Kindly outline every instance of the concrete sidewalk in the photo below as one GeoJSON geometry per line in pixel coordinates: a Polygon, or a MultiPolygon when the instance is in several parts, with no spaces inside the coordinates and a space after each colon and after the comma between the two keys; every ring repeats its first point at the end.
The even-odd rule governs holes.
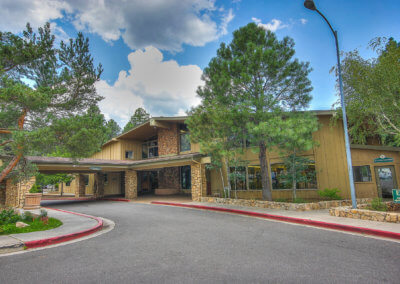
{"type": "MultiPolygon", "coordinates": [[[[0,254],[8,253],[13,251],[24,250],[25,244],[38,242],[49,239],[56,240],[65,236],[75,235],[78,233],[90,230],[98,226],[98,220],[89,217],[56,210],[49,208],[45,208],[49,216],[60,220],[63,224],[59,227],[50,230],[26,233],[6,235],[0,236],[0,254]]],[[[39,210],[29,210],[34,213],[39,213],[39,210]]],[[[57,243],[60,241],[56,241],[53,243],[57,243]]]]}
{"type": "Polygon", "coordinates": [[[201,205],[205,206],[225,208],[242,210],[261,213],[291,217],[295,218],[299,218],[330,223],[340,224],[345,225],[385,231],[400,233],[400,223],[391,223],[357,219],[342,217],[331,216],[328,209],[321,210],[301,211],[295,211],[263,208],[231,205],[214,203],[196,202],[192,202],[189,204],[196,205],[201,205]]]}

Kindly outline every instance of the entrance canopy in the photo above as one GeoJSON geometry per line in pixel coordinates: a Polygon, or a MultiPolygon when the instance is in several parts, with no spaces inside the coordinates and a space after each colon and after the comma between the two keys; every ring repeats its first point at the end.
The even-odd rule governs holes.
{"type": "Polygon", "coordinates": [[[90,158],[78,159],[55,157],[27,156],[26,159],[38,167],[39,172],[51,174],[52,173],[85,173],[108,172],[119,172],[127,170],[132,170],[153,169],[165,167],[173,167],[188,164],[188,162],[201,163],[209,163],[209,158],[199,153],[189,153],[191,154],[186,154],[160,157],[142,160],[116,160],[94,159],[90,158]]]}

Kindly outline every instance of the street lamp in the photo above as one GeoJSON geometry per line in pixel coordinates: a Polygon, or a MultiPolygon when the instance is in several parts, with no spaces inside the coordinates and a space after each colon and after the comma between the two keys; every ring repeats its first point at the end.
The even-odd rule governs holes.
{"type": "Polygon", "coordinates": [[[337,57],[338,74],[339,78],[339,84],[341,103],[343,118],[343,123],[345,140],[345,144],[347,161],[349,178],[351,195],[352,202],[352,206],[354,209],[357,208],[357,204],[354,184],[352,164],[351,154],[350,147],[348,131],[347,123],[347,119],[345,105],[342,80],[340,60],[339,44],[338,43],[337,31],[334,30],[329,22],[325,16],[317,9],[313,0],[306,0],[304,3],[305,8],[310,10],[315,11],[322,16],[322,17],[326,22],[334,35],[336,47],[337,57]]]}

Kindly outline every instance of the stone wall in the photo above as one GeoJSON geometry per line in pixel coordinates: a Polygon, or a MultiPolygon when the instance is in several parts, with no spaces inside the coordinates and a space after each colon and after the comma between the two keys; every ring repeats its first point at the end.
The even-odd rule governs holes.
{"type": "Polygon", "coordinates": [[[169,129],[165,129],[161,128],[158,131],[158,150],[159,156],[170,155],[178,154],[179,152],[179,143],[178,126],[177,122],[172,124],[168,124],[170,125],[169,129]]]}
{"type": "Polygon", "coordinates": [[[6,182],[6,191],[5,206],[8,207],[14,207],[21,208],[24,206],[25,200],[25,194],[28,193],[31,188],[35,183],[37,178],[33,177],[31,179],[27,181],[23,181],[15,183],[10,179],[9,178],[6,182]]]}
{"type": "Polygon", "coordinates": [[[136,199],[137,197],[137,190],[138,182],[137,171],[131,170],[127,170],[129,171],[125,171],[125,198],[130,199],[136,199]]]}
{"type": "Polygon", "coordinates": [[[85,196],[85,190],[86,188],[84,175],[80,174],[76,176],[76,182],[75,193],[75,197],[81,197],[85,196]]]}
{"type": "MultiPolygon", "coordinates": [[[[211,197],[203,197],[199,200],[202,202],[215,203],[224,204],[228,204],[240,206],[256,207],[263,208],[276,209],[298,211],[306,211],[315,210],[328,209],[334,207],[351,205],[351,200],[342,200],[324,201],[309,203],[289,203],[283,202],[265,201],[255,200],[239,199],[235,199],[211,197]]],[[[366,203],[371,201],[371,199],[357,199],[357,203],[366,203]]]]}
{"type": "Polygon", "coordinates": [[[388,208],[387,212],[380,211],[376,211],[365,209],[370,204],[360,204],[356,210],[351,207],[347,206],[332,208],[329,211],[330,215],[338,217],[344,217],[357,219],[377,221],[381,222],[400,223],[400,213],[396,212],[391,212],[395,210],[400,210],[400,204],[396,204],[393,202],[387,202],[388,208]]]}
{"type": "Polygon", "coordinates": [[[168,168],[163,168],[159,173],[159,188],[170,189],[180,189],[180,176],[179,167],[166,167],[168,168]]]}
{"type": "Polygon", "coordinates": [[[207,195],[206,194],[207,186],[206,182],[205,171],[205,165],[203,164],[198,164],[196,163],[191,165],[191,184],[192,200],[195,201],[201,201],[202,197],[207,195]]]}

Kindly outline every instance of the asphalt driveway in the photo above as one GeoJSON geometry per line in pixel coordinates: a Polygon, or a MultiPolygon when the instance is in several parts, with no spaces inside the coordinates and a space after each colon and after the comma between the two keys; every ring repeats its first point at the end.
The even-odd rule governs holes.
{"type": "Polygon", "coordinates": [[[115,229],[110,232],[94,238],[67,245],[0,258],[0,283],[197,283],[213,283],[217,282],[252,283],[268,282],[291,283],[399,283],[400,249],[399,243],[307,227],[222,213],[146,204],[104,201],[57,204],[53,202],[51,206],[77,212],[108,218],[116,223],[115,229]]]}

